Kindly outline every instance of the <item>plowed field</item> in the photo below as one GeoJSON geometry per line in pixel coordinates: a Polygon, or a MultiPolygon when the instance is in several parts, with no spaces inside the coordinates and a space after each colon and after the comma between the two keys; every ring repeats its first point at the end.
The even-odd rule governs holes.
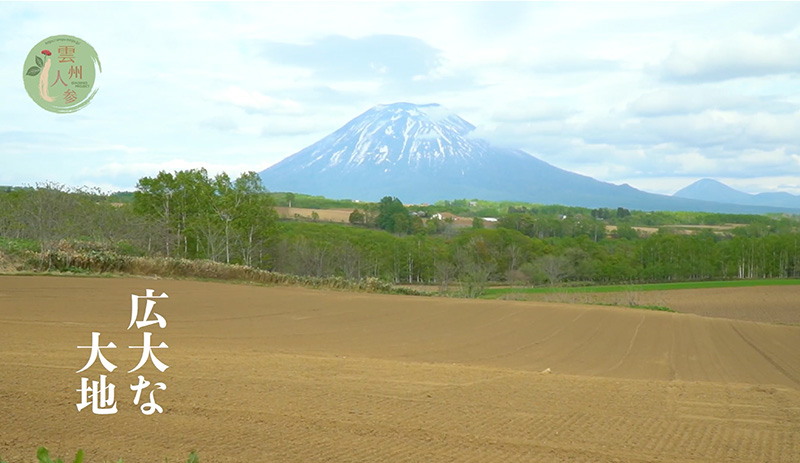
{"type": "Polygon", "coordinates": [[[190,449],[198,449],[203,462],[797,462],[800,457],[800,327],[610,307],[548,303],[392,296],[170,280],[0,276],[0,456],[11,463],[35,461],[35,448],[42,444],[66,459],[83,447],[88,462],[145,462],[184,461],[190,449]],[[106,416],[93,415],[90,407],[78,412],[80,377],[96,379],[104,373],[115,386],[119,412],[106,416]],[[170,295],[153,308],[167,319],[167,327],[130,328],[131,294],[144,295],[147,288],[170,295]],[[134,404],[131,388],[139,375],[168,387],[153,394],[165,412],[145,417],[134,404]],[[76,373],[87,361],[92,331],[101,332],[100,345],[114,342],[118,348],[102,351],[118,368],[109,374],[97,363],[84,373],[76,373]],[[128,374],[141,357],[142,331],[152,331],[154,345],[164,341],[170,347],[154,353],[171,368],[161,373],[149,361],[141,370],[128,374]]]}
{"type": "Polygon", "coordinates": [[[781,324],[800,325],[800,285],[788,285],[786,286],[764,286],[673,290],[663,291],[635,291],[621,292],[530,294],[514,294],[508,296],[523,299],[567,303],[606,303],[618,305],[626,305],[632,303],[639,305],[664,306],[681,313],[694,314],[712,317],[781,324]]]}

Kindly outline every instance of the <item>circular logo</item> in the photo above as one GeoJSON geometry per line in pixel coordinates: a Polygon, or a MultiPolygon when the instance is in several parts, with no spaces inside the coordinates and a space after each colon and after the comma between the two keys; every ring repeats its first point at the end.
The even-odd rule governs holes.
{"type": "Polygon", "coordinates": [[[24,85],[28,95],[41,107],[54,113],[69,113],[77,111],[88,105],[97,92],[96,79],[101,71],[99,58],[92,46],[77,37],[66,35],[48,37],[36,44],[29,53],[24,63],[23,74],[24,85]]]}

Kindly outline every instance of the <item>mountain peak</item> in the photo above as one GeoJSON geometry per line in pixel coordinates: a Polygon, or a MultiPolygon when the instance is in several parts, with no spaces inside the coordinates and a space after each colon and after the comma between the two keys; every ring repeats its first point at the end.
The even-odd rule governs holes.
{"type": "Polygon", "coordinates": [[[290,161],[294,169],[305,170],[310,169],[343,172],[369,167],[379,172],[388,172],[402,167],[417,171],[433,168],[454,160],[461,162],[484,154],[481,148],[486,143],[465,136],[476,127],[436,103],[420,105],[404,102],[374,106],[326,137],[302,151],[290,161]]]}
{"type": "Polygon", "coordinates": [[[390,111],[411,110],[418,110],[426,108],[441,107],[441,105],[437,103],[417,104],[406,102],[394,102],[396,103],[384,104],[380,104],[376,105],[371,109],[380,110],[390,111]]]}
{"type": "Polygon", "coordinates": [[[709,178],[704,178],[694,182],[692,185],[703,186],[713,186],[711,185],[718,186],[722,186],[728,188],[732,188],[725,184],[717,180],[709,178]]]}
{"type": "Polygon", "coordinates": [[[713,201],[740,203],[747,200],[750,195],[746,193],[736,190],[725,184],[716,180],[708,178],[704,178],[696,181],[673,194],[672,196],[690,199],[708,200],[713,201]]]}
{"type": "Polygon", "coordinates": [[[407,118],[415,121],[419,121],[425,124],[431,125],[448,124],[466,133],[476,128],[445,107],[437,103],[417,104],[405,102],[398,102],[389,104],[380,104],[375,106],[363,114],[362,116],[369,114],[378,115],[389,120],[394,121],[407,118]]]}
{"type": "Polygon", "coordinates": [[[733,188],[723,183],[716,180],[706,178],[697,181],[675,193],[673,196],[689,199],[694,199],[734,204],[768,206],[776,207],[797,208],[800,206],[800,197],[795,196],[787,193],[761,193],[753,195],[733,188]]]}

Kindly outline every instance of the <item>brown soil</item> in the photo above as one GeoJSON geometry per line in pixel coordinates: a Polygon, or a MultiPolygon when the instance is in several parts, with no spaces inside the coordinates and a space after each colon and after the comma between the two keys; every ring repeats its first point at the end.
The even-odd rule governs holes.
{"type": "Polygon", "coordinates": [[[377,295],[166,280],[0,276],[0,457],[13,463],[34,461],[39,444],[66,459],[83,447],[88,462],[117,461],[121,456],[127,462],[184,461],[190,449],[197,448],[204,462],[766,462],[796,462],[800,447],[800,327],[596,306],[504,301],[485,301],[377,295]],[[92,330],[101,332],[101,345],[113,340],[119,348],[103,352],[120,367],[108,376],[116,386],[119,413],[107,417],[76,410],[81,376],[97,379],[105,370],[97,364],[85,373],[76,373],[88,360],[88,352],[75,346],[89,344],[92,330]],[[164,340],[170,348],[156,353],[170,368],[161,374],[149,362],[140,372],[125,373],[138,362],[141,330],[126,331],[130,318],[130,294],[143,294],[147,287],[170,294],[154,307],[169,322],[165,329],[152,328],[154,344],[164,340]],[[132,384],[139,373],[168,387],[154,394],[165,413],[144,417],[133,404],[132,384]]]}
{"type": "MultiPolygon", "coordinates": [[[[275,207],[279,217],[287,219],[301,218],[308,220],[312,218],[312,212],[318,213],[318,220],[326,222],[349,223],[350,214],[354,211],[351,209],[322,209],[275,207]]],[[[453,216],[453,223],[456,227],[463,228],[472,227],[473,222],[473,218],[457,217],[453,216]]],[[[496,228],[496,222],[484,222],[484,228],[496,228]]],[[[423,223],[426,223],[428,219],[423,219],[423,223]]]]}
{"type": "Polygon", "coordinates": [[[317,213],[320,221],[345,223],[349,223],[349,219],[350,215],[353,211],[353,209],[321,209],[276,207],[279,217],[284,218],[295,218],[295,215],[305,219],[311,219],[313,211],[317,213]]]}
{"type": "Polygon", "coordinates": [[[528,299],[552,302],[571,303],[606,303],[620,305],[646,305],[667,307],[678,312],[695,314],[708,317],[723,318],[781,324],[800,325],[800,285],[795,286],[770,286],[710,289],[695,289],[660,291],[637,291],[606,293],[567,293],[543,295],[536,295],[528,299]]]}
{"type": "MultiPolygon", "coordinates": [[[[686,234],[692,234],[697,231],[710,230],[717,234],[724,234],[736,228],[746,226],[743,224],[727,224],[723,225],[664,225],[660,227],[668,229],[670,228],[675,229],[677,233],[686,234]]],[[[640,233],[640,235],[647,236],[651,235],[659,231],[659,227],[647,227],[635,226],[630,228],[632,228],[640,233]]],[[[614,233],[617,229],[617,225],[606,225],[605,229],[607,233],[614,233]]]]}

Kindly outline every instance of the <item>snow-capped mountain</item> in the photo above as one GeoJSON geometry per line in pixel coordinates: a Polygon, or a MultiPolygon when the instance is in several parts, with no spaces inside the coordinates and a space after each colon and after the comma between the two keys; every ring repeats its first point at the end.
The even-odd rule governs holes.
{"type": "Polygon", "coordinates": [[[470,140],[466,137],[475,127],[436,104],[421,105],[417,106],[407,103],[399,103],[391,105],[381,105],[374,107],[324,139],[301,152],[308,161],[300,168],[337,169],[345,172],[360,168],[376,166],[385,171],[396,167],[415,171],[442,166],[454,162],[469,162],[486,154],[486,145],[470,140]]]}
{"type": "Polygon", "coordinates": [[[418,105],[407,103],[395,103],[371,108],[329,135],[262,172],[263,183],[270,191],[288,191],[329,197],[376,201],[385,196],[396,196],[406,203],[421,203],[447,199],[476,198],[488,200],[506,200],[591,207],[623,207],[644,210],[702,210],[728,212],[760,212],[763,208],[756,209],[646,193],[626,185],[614,185],[557,168],[521,150],[500,148],[472,135],[473,125],[437,104],[418,105]]]}
{"type": "Polygon", "coordinates": [[[396,196],[405,202],[428,202],[447,198],[478,197],[485,199],[509,199],[519,194],[512,195],[495,192],[497,176],[510,164],[535,168],[541,174],[545,170],[555,168],[523,152],[492,147],[488,142],[470,135],[476,127],[437,104],[416,105],[408,103],[395,103],[371,108],[331,134],[261,173],[265,185],[272,191],[294,191],[331,197],[376,200],[386,195],[396,196]]]}
{"type": "Polygon", "coordinates": [[[394,177],[390,172],[406,173],[410,172],[423,173],[433,169],[451,169],[458,165],[467,167],[488,157],[492,148],[484,141],[468,137],[476,127],[437,104],[415,105],[408,103],[396,103],[389,105],[380,105],[373,107],[333,133],[268,170],[264,174],[280,169],[282,173],[291,172],[312,174],[318,172],[343,174],[368,170],[371,174],[394,177]]]}

